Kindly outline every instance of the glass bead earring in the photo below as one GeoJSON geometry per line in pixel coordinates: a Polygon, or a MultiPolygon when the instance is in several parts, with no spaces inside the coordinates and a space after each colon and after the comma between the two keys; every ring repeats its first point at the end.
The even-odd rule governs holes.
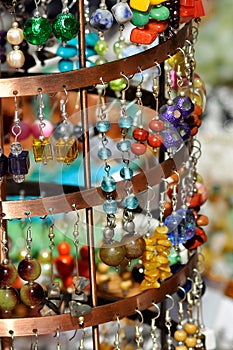
{"type": "Polygon", "coordinates": [[[69,12],[68,4],[68,0],[63,0],[63,8],[61,13],[57,15],[57,17],[53,20],[52,27],[53,33],[58,40],[65,44],[68,41],[73,39],[77,36],[79,29],[79,23],[77,19],[73,14],[69,12]]]}
{"type": "Polygon", "coordinates": [[[54,147],[56,160],[59,162],[63,162],[67,164],[68,165],[76,160],[78,156],[78,142],[76,138],[76,137],[70,135],[70,131],[74,128],[73,127],[71,123],[68,119],[68,116],[66,110],[66,105],[68,101],[68,95],[67,91],[65,87],[63,87],[65,94],[65,100],[63,99],[60,100],[60,111],[62,119],[63,119],[62,124],[59,125],[59,129],[62,130],[62,137],[59,137],[59,138],[55,143],[54,147]]]}
{"type": "Polygon", "coordinates": [[[21,133],[21,127],[19,123],[20,123],[19,114],[17,102],[17,94],[16,92],[14,97],[15,107],[14,120],[13,125],[11,131],[15,138],[10,147],[9,162],[9,173],[13,175],[13,180],[18,183],[22,183],[25,179],[25,175],[28,173],[30,164],[29,156],[29,152],[25,150],[24,151],[20,142],[18,142],[18,138],[21,133]]]}
{"type": "Polygon", "coordinates": [[[23,31],[25,39],[31,44],[34,45],[38,45],[38,49],[39,51],[49,38],[52,32],[52,27],[48,19],[40,15],[40,12],[38,6],[40,2],[41,1],[35,0],[36,9],[32,18],[30,18],[25,22],[23,31]]]}
{"type": "Polygon", "coordinates": [[[39,134],[40,134],[38,138],[34,138],[33,141],[33,150],[34,158],[35,162],[43,162],[43,164],[47,164],[49,160],[52,160],[53,158],[52,148],[51,144],[50,137],[45,137],[44,134],[44,127],[46,126],[45,121],[44,108],[45,108],[43,100],[43,96],[42,91],[43,90],[39,89],[39,96],[38,94],[39,102],[39,110],[38,114],[39,124],[39,130],[40,130],[39,134]]]}

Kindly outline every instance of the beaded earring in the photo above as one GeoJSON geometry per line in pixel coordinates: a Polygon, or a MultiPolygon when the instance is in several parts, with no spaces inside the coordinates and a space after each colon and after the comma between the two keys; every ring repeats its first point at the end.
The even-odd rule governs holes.
{"type": "Polygon", "coordinates": [[[29,156],[29,152],[25,150],[24,151],[20,142],[18,142],[18,138],[21,133],[21,129],[19,115],[17,100],[17,92],[15,92],[14,99],[15,108],[13,125],[11,131],[15,138],[10,147],[10,152],[8,160],[9,162],[9,171],[13,176],[13,180],[18,183],[22,183],[25,179],[25,175],[28,173],[30,164],[29,156]]]}
{"type": "Polygon", "coordinates": [[[65,93],[66,99],[61,99],[60,102],[60,107],[61,117],[63,118],[62,125],[60,124],[58,129],[62,130],[62,137],[61,137],[56,141],[54,146],[55,152],[55,156],[57,161],[66,163],[68,165],[76,160],[78,156],[78,144],[77,140],[74,136],[70,136],[70,130],[72,130],[72,125],[67,118],[66,105],[68,101],[68,95],[67,91],[65,87],[63,87],[65,93]]]}
{"type": "Polygon", "coordinates": [[[34,0],[36,8],[33,17],[28,19],[24,24],[24,27],[23,32],[24,36],[27,41],[28,42],[33,45],[37,45],[39,51],[40,50],[42,49],[42,47],[49,38],[52,32],[52,27],[48,19],[40,15],[39,7],[38,6],[40,2],[40,0],[34,0]]]}
{"type": "Polygon", "coordinates": [[[18,278],[17,268],[9,261],[8,252],[8,244],[7,235],[5,229],[3,225],[3,220],[1,219],[0,225],[2,236],[1,240],[2,248],[2,260],[0,266],[0,309],[4,312],[9,312],[13,310],[16,306],[19,300],[18,292],[12,286],[18,278]]]}
{"type": "Polygon", "coordinates": [[[64,43],[75,38],[78,33],[79,27],[79,23],[77,19],[73,14],[69,12],[68,4],[68,0],[64,0],[62,1],[63,5],[62,13],[61,13],[53,20],[52,27],[53,33],[57,39],[64,43]]]}
{"type": "Polygon", "coordinates": [[[34,158],[35,162],[43,162],[43,164],[47,164],[48,161],[53,159],[52,148],[51,144],[50,137],[45,137],[44,134],[45,121],[44,116],[45,118],[44,111],[44,107],[45,109],[43,98],[42,89],[38,89],[39,95],[38,94],[39,102],[39,110],[38,114],[39,124],[39,137],[33,139],[33,150],[34,158]]]}
{"type": "Polygon", "coordinates": [[[25,60],[24,53],[20,50],[19,45],[23,42],[24,38],[24,36],[23,32],[19,27],[16,17],[15,11],[16,1],[13,0],[12,2],[14,15],[14,19],[12,24],[12,28],[10,28],[7,32],[6,37],[7,35],[7,40],[12,46],[13,44],[13,50],[8,53],[6,57],[7,64],[11,67],[17,69],[22,68],[24,64],[25,60]]]}
{"type": "Polygon", "coordinates": [[[174,333],[174,338],[177,343],[176,347],[174,348],[177,350],[187,350],[187,348],[185,344],[185,342],[187,335],[183,327],[184,321],[184,302],[186,299],[186,292],[184,288],[180,286],[178,288],[179,294],[177,295],[181,294],[181,297],[179,301],[178,302],[178,323],[176,329],[176,330],[174,333]]]}
{"type": "Polygon", "coordinates": [[[195,348],[197,343],[197,334],[198,326],[195,321],[193,317],[194,299],[195,298],[194,293],[195,295],[194,288],[195,288],[193,279],[192,281],[192,285],[191,289],[187,292],[187,302],[188,302],[187,306],[187,310],[188,318],[185,324],[184,325],[184,330],[187,334],[187,336],[185,340],[185,344],[189,350],[190,347],[191,348],[195,348]]]}
{"type": "Polygon", "coordinates": [[[136,349],[138,350],[142,350],[143,348],[143,337],[142,328],[144,320],[144,318],[142,312],[137,308],[136,308],[135,312],[139,315],[140,319],[135,321],[135,335],[136,349]]]}
{"type": "Polygon", "coordinates": [[[33,350],[39,350],[39,344],[38,333],[37,329],[33,329],[32,331],[34,336],[34,341],[32,340],[30,349],[33,350]]]}
{"type": "Polygon", "coordinates": [[[41,285],[34,281],[41,275],[41,268],[40,264],[37,259],[32,257],[31,248],[32,239],[31,228],[31,222],[30,213],[28,212],[24,214],[26,214],[29,220],[29,225],[26,231],[26,255],[24,259],[19,262],[18,269],[18,274],[23,280],[27,282],[21,287],[20,292],[20,298],[23,303],[28,307],[33,308],[41,303],[44,299],[44,291],[41,285]]]}
{"type": "Polygon", "coordinates": [[[167,329],[167,336],[166,343],[163,349],[164,350],[175,350],[175,346],[173,345],[173,341],[171,332],[171,328],[172,326],[170,312],[174,307],[174,300],[172,296],[168,294],[167,293],[166,298],[169,298],[171,302],[171,304],[167,309],[166,307],[165,316],[165,325],[167,329]]]}

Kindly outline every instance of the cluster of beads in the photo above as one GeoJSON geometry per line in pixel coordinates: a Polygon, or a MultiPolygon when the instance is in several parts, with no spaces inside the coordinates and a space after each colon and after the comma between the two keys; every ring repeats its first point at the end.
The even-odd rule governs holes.
{"type": "Polygon", "coordinates": [[[13,50],[10,51],[7,55],[6,60],[8,65],[13,68],[17,69],[21,68],[24,64],[25,60],[25,57],[22,51],[20,50],[19,45],[23,42],[24,38],[24,36],[23,31],[19,28],[18,24],[15,20],[12,24],[12,28],[9,29],[7,33],[7,39],[10,44],[13,45],[13,50]]]}

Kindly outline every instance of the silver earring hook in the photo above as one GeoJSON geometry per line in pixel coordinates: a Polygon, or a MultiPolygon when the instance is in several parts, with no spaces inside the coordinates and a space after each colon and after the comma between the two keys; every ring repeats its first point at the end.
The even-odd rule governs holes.
{"type": "Polygon", "coordinates": [[[159,318],[161,312],[159,307],[156,303],[152,302],[152,304],[155,308],[157,312],[157,315],[150,320],[155,320],[159,318]]]}
{"type": "Polygon", "coordinates": [[[127,76],[122,72],[120,72],[120,75],[125,79],[126,83],[126,87],[120,91],[122,92],[120,93],[125,93],[129,88],[130,84],[129,83],[129,77],[127,76]]]}
{"type": "Polygon", "coordinates": [[[135,308],[136,314],[137,312],[140,317],[140,322],[139,320],[140,325],[142,325],[144,321],[144,318],[142,313],[137,307],[136,310],[135,308]]]}
{"type": "Polygon", "coordinates": [[[180,300],[179,302],[182,302],[180,303],[184,302],[184,301],[186,298],[187,293],[186,292],[184,288],[180,286],[178,286],[178,290],[181,290],[183,294],[183,296],[180,300]]]}
{"type": "Polygon", "coordinates": [[[171,300],[171,305],[165,310],[168,312],[169,312],[174,308],[175,302],[174,304],[174,299],[171,295],[167,294],[166,293],[166,298],[167,298],[171,300]]]}
{"type": "Polygon", "coordinates": [[[142,86],[141,85],[143,84],[144,80],[143,72],[141,66],[138,66],[139,71],[141,75],[141,79],[138,85],[142,86]]]}

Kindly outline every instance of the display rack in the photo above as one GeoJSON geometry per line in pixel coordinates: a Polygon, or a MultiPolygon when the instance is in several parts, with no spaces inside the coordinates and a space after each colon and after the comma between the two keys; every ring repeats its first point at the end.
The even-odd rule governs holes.
{"type": "MultiPolygon", "coordinates": [[[[30,210],[30,216],[44,216],[48,214],[49,208],[53,208],[53,214],[68,212],[73,210],[73,204],[77,210],[86,208],[87,238],[87,243],[89,247],[90,286],[90,292],[92,312],[84,317],[85,328],[91,326],[93,330],[93,349],[99,349],[99,325],[107,322],[116,320],[116,313],[123,317],[136,313],[134,309],[146,310],[152,302],[159,303],[163,301],[167,294],[173,294],[177,289],[179,285],[183,285],[191,274],[193,269],[196,265],[197,257],[194,253],[186,266],[182,267],[176,274],[161,284],[159,289],[142,292],[134,296],[103,305],[98,305],[96,285],[96,276],[93,223],[93,212],[89,202],[94,206],[102,204],[104,199],[101,188],[93,188],[91,182],[91,169],[89,155],[89,125],[87,95],[87,88],[98,84],[102,79],[106,82],[120,77],[121,73],[129,76],[138,72],[138,67],[144,70],[154,66],[155,62],[161,63],[176,52],[178,48],[183,47],[187,39],[191,40],[192,32],[192,23],[187,23],[178,31],[176,35],[154,47],[139,54],[98,66],[85,68],[85,35],[84,10],[84,0],[79,0],[78,5],[78,10],[80,26],[79,42],[80,54],[80,69],[69,72],[0,79],[0,98],[19,96],[26,96],[37,95],[40,88],[44,94],[50,94],[62,90],[64,86],[68,91],[80,89],[81,118],[83,131],[83,147],[85,190],[67,194],[59,196],[26,200],[10,201],[6,200],[5,180],[2,184],[0,197],[1,201],[1,211],[4,215],[4,220],[16,218],[25,218],[25,212],[30,210]]],[[[53,333],[59,326],[60,332],[78,329],[82,327],[78,317],[73,317],[69,314],[55,316],[20,318],[0,319],[0,336],[3,340],[1,348],[5,350],[9,348],[9,343],[6,339],[10,336],[8,331],[13,330],[15,336],[32,336],[32,330],[36,329],[39,335],[53,333]]],[[[165,160],[153,168],[142,174],[135,175],[132,181],[135,193],[146,191],[148,182],[153,186],[160,183],[162,177],[166,178],[172,175],[174,171],[179,169],[188,156],[186,147],[180,150],[174,157],[165,160]]],[[[117,186],[117,199],[122,199],[125,193],[124,181],[118,181],[117,186]]],[[[1,144],[4,148],[3,139],[4,134],[2,116],[1,117],[1,144]]]]}

